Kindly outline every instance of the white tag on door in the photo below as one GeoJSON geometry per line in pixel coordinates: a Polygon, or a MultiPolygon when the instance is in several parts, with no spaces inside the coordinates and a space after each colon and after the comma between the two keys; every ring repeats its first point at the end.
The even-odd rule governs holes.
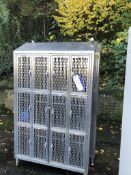
{"type": "Polygon", "coordinates": [[[73,80],[75,84],[78,91],[83,91],[84,89],[84,88],[78,75],[74,75],[76,76],[73,76],[73,80]]]}

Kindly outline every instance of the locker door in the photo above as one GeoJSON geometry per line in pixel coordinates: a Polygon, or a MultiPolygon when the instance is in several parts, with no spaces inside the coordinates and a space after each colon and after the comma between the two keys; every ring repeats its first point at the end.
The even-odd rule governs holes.
{"type": "Polygon", "coordinates": [[[18,92],[17,95],[17,103],[18,101],[17,106],[17,118],[18,116],[17,121],[19,122],[30,123],[31,119],[31,96],[30,92],[18,92]]]}
{"type": "Polygon", "coordinates": [[[75,130],[79,132],[86,132],[88,116],[87,113],[88,109],[88,105],[87,100],[89,99],[85,96],[81,96],[83,95],[79,96],[70,96],[70,112],[69,125],[69,129],[71,130],[75,130]]]}
{"type": "Polygon", "coordinates": [[[49,55],[45,55],[41,54],[43,55],[34,55],[33,58],[34,58],[33,61],[34,62],[33,65],[34,63],[33,68],[34,80],[33,87],[34,89],[43,90],[48,90],[50,89],[49,85],[50,80],[49,75],[50,77],[50,59],[49,55]]]}
{"type": "Polygon", "coordinates": [[[58,164],[59,167],[59,164],[65,164],[66,162],[66,133],[59,130],[51,130],[50,137],[51,137],[50,141],[51,139],[50,152],[50,162],[56,164],[58,164]]]}
{"type": "Polygon", "coordinates": [[[49,109],[48,111],[49,103],[49,94],[45,94],[41,92],[36,92],[34,93],[33,94],[33,128],[33,138],[32,136],[33,144],[33,157],[39,159],[40,159],[47,162],[48,160],[48,144],[49,126],[49,109]]]}
{"type": "Polygon", "coordinates": [[[67,55],[52,55],[51,58],[51,86],[52,84],[51,93],[51,106],[50,125],[50,139],[49,144],[50,142],[49,151],[49,155],[51,164],[57,164],[58,166],[61,164],[67,164],[67,155],[68,151],[67,144],[67,126],[68,118],[67,109],[68,111],[67,103],[68,83],[68,73],[69,69],[68,68],[69,60],[69,56],[67,55]]]}
{"type": "Polygon", "coordinates": [[[52,79],[52,91],[58,91],[56,92],[67,91],[68,89],[68,66],[69,58],[68,56],[60,55],[53,55],[51,59],[52,59],[52,63],[50,64],[52,64],[51,68],[52,70],[51,69],[52,73],[51,71],[52,79]]]}
{"type": "Polygon", "coordinates": [[[31,63],[30,65],[31,61],[31,57],[29,56],[17,56],[17,88],[31,88],[31,63]]]}
{"type": "Polygon", "coordinates": [[[34,127],[33,132],[33,157],[41,160],[44,162],[44,161],[48,162],[48,137],[47,139],[48,134],[47,136],[48,132],[47,129],[41,128],[37,127],[39,128],[34,127]]]}
{"type": "Polygon", "coordinates": [[[36,124],[42,126],[48,127],[49,117],[48,109],[49,105],[49,94],[45,94],[41,92],[36,92],[34,93],[33,94],[33,110],[34,108],[33,113],[34,111],[33,116],[34,116],[33,119],[33,124],[36,124]]]}
{"type": "Polygon", "coordinates": [[[69,138],[69,157],[68,164],[73,167],[80,168],[84,169],[82,168],[84,168],[85,158],[86,154],[85,156],[85,136],[77,133],[70,133],[69,138]]]}
{"type": "Polygon", "coordinates": [[[20,90],[17,94],[17,109],[17,119],[15,115],[15,129],[16,127],[15,135],[16,141],[15,139],[16,150],[16,154],[19,154],[25,156],[31,156],[31,122],[32,118],[31,109],[31,93],[29,92],[21,91],[20,93],[20,90]]]}
{"type": "Polygon", "coordinates": [[[50,126],[52,128],[56,128],[54,127],[61,129],[66,128],[67,126],[67,99],[66,95],[54,94],[52,94],[51,103],[51,111],[50,126]]]}
{"type": "Polygon", "coordinates": [[[61,163],[66,164],[67,162],[67,129],[66,131],[67,125],[67,98],[65,95],[57,94],[52,94],[51,103],[51,109],[50,126],[50,162],[58,163],[61,164],[61,163]]]}
{"type": "Polygon", "coordinates": [[[31,128],[27,126],[23,126],[19,125],[17,127],[17,135],[18,133],[17,142],[17,154],[24,156],[30,156],[31,151],[30,147],[31,135],[30,136],[31,132],[31,128]]]}
{"type": "Polygon", "coordinates": [[[90,60],[89,62],[90,55],[86,56],[71,56],[71,85],[70,90],[71,94],[73,92],[78,92],[79,94],[79,90],[78,86],[79,84],[78,84],[74,81],[74,77],[77,76],[79,77],[80,84],[81,84],[83,88],[81,91],[83,94],[87,94],[89,89],[88,90],[88,86],[89,82],[88,82],[90,78],[90,62],[89,64],[90,60]]]}

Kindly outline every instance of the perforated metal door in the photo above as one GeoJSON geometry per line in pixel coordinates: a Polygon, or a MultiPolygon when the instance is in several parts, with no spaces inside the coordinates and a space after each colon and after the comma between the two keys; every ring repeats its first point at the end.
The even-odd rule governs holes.
{"type": "Polygon", "coordinates": [[[70,129],[81,131],[85,131],[86,127],[87,115],[87,111],[86,113],[88,106],[87,101],[87,97],[72,96],[70,97],[71,103],[70,108],[71,106],[70,117],[70,122],[69,120],[70,129]]]}
{"type": "Polygon", "coordinates": [[[47,130],[35,128],[33,132],[33,139],[34,137],[33,141],[34,139],[33,148],[33,156],[36,158],[41,159],[47,161],[48,161],[48,142],[47,137],[48,135],[47,130]]]}
{"type": "Polygon", "coordinates": [[[62,95],[58,95],[60,94],[56,95],[52,95],[52,106],[51,104],[52,109],[51,112],[52,110],[51,115],[51,127],[58,127],[64,129],[62,128],[66,128],[67,116],[67,110],[66,112],[67,106],[67,101],[66,96],[62,95]]]}
{"type": "Polygon", "coordinates": [[[48,161],[48,143],[49,129],[48,131],[49,123],[49,113],[48,109],[49,105],[49,94],[43,94],[42,92],[36,93],[33,94],[34,99],[33,97],[34,104],[33,102],[34,108],[34,117],[33,124],[34,122],[33,129],[33,155],[35,158],[42,159],[44,161],[48,161]]]}
{"type": "Polygon", "coordinates": [[[84,90],[81,92],[88,92],[88,86],[89,70],[90,72],[89,67],[89,56],[72,56],[71,59],[71,92],[80,92],[77,89],[76,85],[73,80],[73,76],[74,76],[78,75],[82,83],[83,87],[84,90]]]}
{"type": "Polygon", "coordinates": [[[49,87],[49,69],[50,59],[48,55],[43,55],[39,56],[35,56],[34,61],[34,88],[37,89],[48,89],[49,87]]]}
{"type": "Polygon", "coordinates": [[[30,88],[31,84],[31,67],[30,63],[31,61],[31,57],[29,56],[18,56],[17,63],[17,84],[18,88],[30,88]]]}
{"type": "Polygon", "coordinates": [[[69,136],[69,165],[76,166],[74,167],[84,168],[84,159],[85,161],[84,157],[87,155],[84,154],[85,144],[85,137],[81,135],[71,134],[69,136]]]}
{"type": "Polygon", "coordinates": [[[68,81],[68,62],[69,58],[68,56],[64,56],[56,55],[57,56],[52,56],[52,90],[55,91],[67,91],[68,81]]]}
{"type": "Polygon", "coordinates": [[[51,143],[50,150],[50,160],[51,162],[62,163],[66,163],[66,159],[67,139],[67,133],[64,131],[63,131],[67,126],[67,99],[65,95],[57,94],[52,94],[51,110],[50,127],[50,133],[51,131],[50,138],[50,145],[51,143]]]}
{"type": "Polygon", "coordinates": [[[53,162],[60,163],[64,163],[62,164],[66,163],[66,134],[62,132],[58,131],[51,131],[51,144],[50,148],[51,146],[50,157],[50,161],[53,162]]]}
{"type": "Polygon", "coordinates": [[[18,104],[17,102],[18,107],[17,105],[18,120],[20,122],[27,122],[29,123],[31,119],[31,113],[30,115],[31,109],[31,97],[30,93],[24,92],[18,92],[17,97],[18,95],[17,99],[18,97],[18,104]]]}
{"type": "Polygon", "coordinates": [[[18,138],[17,143],[17,154],[19,154],[29,156],[30,154],[30,140],[31,142],[30,137],[31,129],[29,127],[25,126],[18,126],[17,129],[18,138]]]}
{"type": "Polygon", "coordinates": [[[49,95],[46,94],[46,95],[42,93],[35,93],[34,96],[34,124],[44,125],[47,126],[48,124],[49,119],[49,115],[47,110],[49,105],[49,95]]]}

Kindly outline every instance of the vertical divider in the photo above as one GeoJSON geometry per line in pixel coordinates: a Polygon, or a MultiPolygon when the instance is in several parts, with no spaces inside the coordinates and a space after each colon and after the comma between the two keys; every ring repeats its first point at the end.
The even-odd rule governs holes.
{"type": "Polygon", "coordinates": [[[34,71],[35,57],[34,55],[30,55],[30,72],[31,70],[30,79],[30,103],[31,107],[30,112],[30,132],[31,130],[30,137],[31,140],[30,145],[30,155],[31,159],[33,156],[33,152],[34,138],[34,129],[33,125],[34,121],[34,71]]]}
{"type": "Polygon", "coordinates": [[[52,103],[52,73],[53,75],[52,70],[52,61],[53,63],[52,59],[52,55],[50,54],[48,62],[49,77],[49,101],[48,105],[49,109],[49,113],[48,117],[49,115],[48,122],[48,130],[47,128],[48,132],[47,130],[48,134],[48,164],[50,162],[51,158],[51,130],[50,126],[51,128],[50,122],[51,124],[51,117],[52,113],[51,115],[52,103]]]}
{"type": "Polygon", "coordinates": [[[70,119],[71,115],[70,117],[71,109],[71,94],[72,80],[72,70],[71,72],[72,64],[72,58],[70,53],[69,58],[68,73],[68,111],[67,116],[68,114],[67,127],[68,125],[67,130],[68,130],[67,135],[67,143],[68,143],[67,147],[68,151],[67,156],[67,163],[69,166],[69,156],[70,152],[69,154],[70,148],[70,119]]]}
{"type": "Polygon", "coordinates": [[[17,56],[14,52],[13,55],[13,63],[14,67],[13,65],[14,69],[14,155],[15,159],[17,154],[18,154],[18,143],[17,145],[18,139],[18,135],[17,126],[18,120],[17,122],[18,112],[18,103],[17,98],[18,100],[17,95],[17,83],[18,85],[17,80],[17,71],[18,67],[17,63],[18,64],[17,60],[17,56]]]}
{"type": "Polygon", "coordinates": [[[66,104],[66,118],[67,116],[66,121],[66,163],[68,166],[68,160],[69,154],[68,156],[69,152],[69,120],[70,106],[70,100],[69,96],[70,90],[70,55],[68,55],[67,70],[67,89],[66,104]]]}

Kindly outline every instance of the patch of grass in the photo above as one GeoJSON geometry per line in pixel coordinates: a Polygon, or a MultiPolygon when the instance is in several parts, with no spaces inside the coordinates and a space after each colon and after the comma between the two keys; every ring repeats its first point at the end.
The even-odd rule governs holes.
{"type": "Polygon", "coordinates": [[[13,130],[13,114],[11,110],[5,107],[6,106],[2,104],[1,106],[0,104],[0,130],[4,130],[11,131],[13,130]]]}
{"type": "Polygon", "coordinates": [[[4,74],[0,76],[0,89],[6,89],[4,88],[8,89],[12,89],[13,87],[13,74],[11,73],[12,74],[8,74],[4,75],[4,74]]]}
{"type": "Polygon", "coordinates": [[[13,87],[13,79],[3,79],[5,80],[0,80],[0,88],[5,88],[12,89],[13,87]]]}

